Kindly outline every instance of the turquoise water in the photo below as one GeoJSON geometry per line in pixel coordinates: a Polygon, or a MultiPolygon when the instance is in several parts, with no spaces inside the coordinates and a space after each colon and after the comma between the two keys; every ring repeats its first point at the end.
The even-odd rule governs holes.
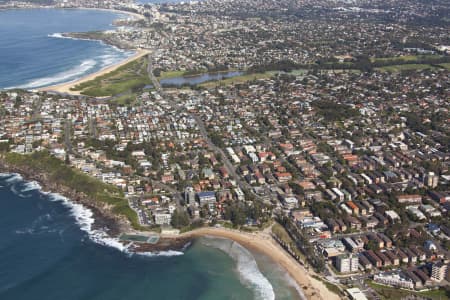
{"type": "Polygon", "coordinates": [[[278,267],[266,257],[259,254],[254,255],[239,245],[228,240],[204,238],[198,240],[183,253],[171,252],[158,257],[151,253],[146,256],[127,253],[125,249],[120,249],[115,241],[106,237],[101,231],[92,229],[92,214],[81,206],[73,204],[61,196],[40,192],[38,183],[25,183],[18,175],[0,174],[0,264],[0,300],[39,299],[109,299],[275,299],[299,299],[298,295],[282,269],[278,267]]]}
{"type": "Polygon", "coordinates": [[[110,24],[116,19],[125,15],[103,11],[87,10],[39,9],[25,9],[23,10],[8,10],[0,11],[0,89],[17,87],[29,89],[71,81],[95,72],[103,68],[121,61],[133,54],[130,50],[125,52],[96,41],[75,40],[61,37],[60,32],[82,32],[100,30],[110,30],[115,28],[110,24]]]}

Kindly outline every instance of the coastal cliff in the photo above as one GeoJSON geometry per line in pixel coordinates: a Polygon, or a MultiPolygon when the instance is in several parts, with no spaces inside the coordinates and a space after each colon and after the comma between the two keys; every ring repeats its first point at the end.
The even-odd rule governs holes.
{"type": "MultiPolygon", "coordinates": [[[[94,220],[93,229],[99,229],[106,232],[109,236],[118,238],[123,233],[137,232],[126,217],[114,211],[114,206],[94,198],[81,191],[79,191],[61,181],[54,180],[54,178],[49,172],[31,165],[34,164],[21,164],[8,162],[4,155],[0,155],[0,173],[18,173],[27,181],[35,181],[39,183],[44,191],[60,194],[74,202],[78,203],[91,210],[94,215],[94,220]]],[[[162,237],[156,244],[146,243],[133,243],[127,247],[130,252],[149,252],[174,251],[184,250],[192,241],[192,237],[162,237]]],[[[126,241],[121,242],[125,245],[130,243],[126,241]]],[[[32,162],[32,157],[30,156],[28,161],[32,162]]]]}
{"type": "Polygon", "coordinates": [[[94,223],[94,228],[103,229],[111,236],[117,236],[124,232],[127,232],[131,230],[130,222],[124,217],[114,213],[111,206],[91,198],[84,193],[75,190],[65,185],[55,181],[46,172],[26,165],[18,165],[7,162],[4,156],[0,156],[0,172],[5,173],[19,173],[26,181],[37,181],[41,186],[44,191],[50,191],[61,195],[76,203],[79,203],[88,208],[94,213],[95,222],[94,223]]]}
{"type": "Polygon", "coordinates": [[[112,34],[105,31],[93,31],[91,32],[78,32],[62,33],[61,36],[67,38],[83,40],[98,41],[106,44],[112,46],[116,47],[123,50],[132,50],[135,48],[129,44],[119,40],[112,34]]]}

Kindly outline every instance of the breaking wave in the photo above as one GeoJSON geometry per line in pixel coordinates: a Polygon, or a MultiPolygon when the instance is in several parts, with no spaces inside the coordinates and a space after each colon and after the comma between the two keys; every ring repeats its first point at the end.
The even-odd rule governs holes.
{"type": "MultiPolygon", "coordinates": [[[[61,195],[56,193],[46,192],[42,191],[42,188],[39,183],[35,181],[27,182],[23,181],[23,177],[19,174],[12,174],[0,173],[0,178],[10,186],[10,190],[15,194],[23,198],[28,197],[24,193],[37,190],[44,195],[51,201],[60,203],[69,209],[71,215],[74,217],[77,224],[82,231],[86,232],[91,240],[98,244],[116,249],[128,255],[138,255],[150,257],[165,256],[165,257],[183,255],[184,253],[180,251],[145,252],[139,253],[133,252],[128,249],[132,243],[125,245],[116,238],[109,236],[106,231],[99,229],[94,229],[93,227],[95,220],[92,210],[61,195]]],[[[40,233],[45,229],[47,233],[52,230],[41,223],[49,219],[51,216],[47,214],[38,218],[29,229],[16,230],[16,234],[29,234],[40,233]]]]}
{"type": "Polygon", "coordinates": [[[237,242],[226,239],[213,237],[215,238],[207,238],[202,241],[205,245],[214,247],[221,250],[229,255],[236,263],[236,269],[239,275],[240,281],[245,285],[252,289],[256,299],[267,300],[275,300],[275,294],[272,286],[268,279],[263,275],[259,269],[255,259],[251,253],[237,242]]]}
{"type": "Polygon", "coordinates": [[[20,191],[22,193],[35,190],[41,190],[41,187],[39,183],[35,181],[30,181],[32,182],[27,182],[24,184],[24,188],[20,191]]]}
{"type": "Polygon", "coordinates": [[[163,256],[169,257],[173,256],[177,256],[184,255],[184,253],[180,251],[168,250],[168,251],[150,252],[139,252],[133,253],[133,254],[150,257],[163,256]]]}
{"type": "MultiPolygon", "coordinates": [[[[76,79],[84,75],[96,67],[97,63],[95,60],[89,59],[81,62],[81,64],[67,71],[61,72],[49,77],[44,77],[39,79],[33,80],[21,86],[13,87],[16,88],[29,89],[33,88],[37,88],[51,85],[76,79]]],[[[6,89],[11,89],[11,87],[6,89]]]]}
{"type": "Polygon", "coordinates": [[[20,174],[14,173],[13,174],[9,174],[9,176],[2,177],[7,179],[3,180],[8,184],[13,184],[19,182],[23,180],[23,178],[20,174]]]}
{"type": "Polygon", "coordinates": [[[63,35],[63,34],[58,32],[58,33],[49,34],[46,36],[53,38],[67,39],[74,40],[91,41],[98,42],[102,42],[98,40],[89,39],[85,38],[77,38],[63,35]]]}

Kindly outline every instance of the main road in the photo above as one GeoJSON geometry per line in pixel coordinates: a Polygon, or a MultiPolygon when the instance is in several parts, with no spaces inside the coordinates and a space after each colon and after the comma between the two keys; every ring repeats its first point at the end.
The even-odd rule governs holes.
{"type": "MultiPolygon", "coordinates": [[[[263,201],[260,197],[252,192],[251,186],[240,177],[236,172],[235,168],[228,158],[224,151],[213,143],[209,136],[203,121],[200,116],[187,112],[190,117],[195,121],[201,135],[203,139],[207,142],[208,148],[212,151],[216,153],[220,153],[226,169],[228,173],[239,186],[243,190],[247,190],[253,194],[258,200],[263,201]]],[[[148,53],[148,63],[147,70],[149,78],[152,82],[154,87],[173,109],[178,111],[185,110],[185,108],[169,98],[165,93],[160,83],[156,77],[153,72],[153,52],[148,53]]]]}

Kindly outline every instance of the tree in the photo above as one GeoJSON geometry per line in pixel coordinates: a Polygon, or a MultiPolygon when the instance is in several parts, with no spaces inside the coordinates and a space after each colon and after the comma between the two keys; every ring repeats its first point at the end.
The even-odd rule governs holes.
{"type": "Polygon", "coordinates": [[[246,217],[245,212],[240,205],[234,204],[232,204],[225,209],[225,217],[230,219],[234,226],[237,226],[244,225],[246,221],[246,217]]]}
{"type": "Polygon", "coordinates": [[[182,210],[176,209],[172,215],[171,224],[173,227],[177,228],[181,228],[186,226],[189,225],[190,222],[188,213],[184,210],[182,210]]]}
{"type": "Polygon", "coordinates": [[[366,249],[367,247],[367,250],[375,250],[373,251],[379,250],[379,246],[375,241],[371,240],[367,243],[366,249]]]}

